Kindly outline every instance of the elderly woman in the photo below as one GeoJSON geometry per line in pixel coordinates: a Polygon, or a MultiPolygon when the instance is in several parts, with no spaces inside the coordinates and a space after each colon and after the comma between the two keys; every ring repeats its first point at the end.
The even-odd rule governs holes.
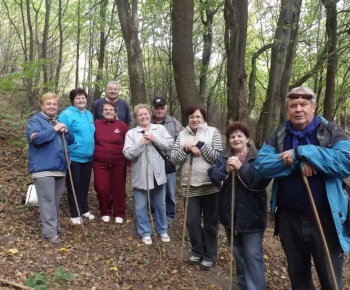
{"type": "Polygon", "coordinates": [[[86,109],[87,103],[87,93],[81,88],[71,90],[69,97],[72,104],[60,114],[59,121],[65,124],[68,130],[74,134],[75,138],[75,142],[69,146],[70,166],[74,189],[79,209],[79,213],[76,205],[73,193],[73,190],[69,174],[66,177],[66,181],[68,196],[68,201],[72,224],[81,224],[81,220],[79,214],[91,220],[94,219],[94,215],[90,214],[88,203],[88,192],[90,185],[92,166],[92,160],[94,149],[94,137],[95,128],[93,122],[93,115],[86,109]]]}
{"type": "Polygon", "coordinates": [[[170,242],[170,238],[167,233],[167,225],[165,201],[167,176],[165,172],[165,164],[163,159],[154,147],[157,146],[160,150],[165,151],[171,149],[174,141],[163,125],[155,124],[151,124],[151,110],[149,106],[144,104],[138,104],[134,110],[134,120],[138,123],[136,127],[128,131],[125,142],[123,152],[126,158],[132,161],[132,185],[134,193],[135,208],[137,223],[137,230],[143,241],[146,245],[152,244],[151,233],[151,227],[147,212],[147,203],[148,195],[150,195],[150,201],[155,211],[156,231],[160,236],[162,242],[170,242]]]}
{"type": "Polygon", "coordinates": [[[95,121],[96,130],[95,135],[95,149],[93,162],[94,178],[94,185],[98,200],[103,222],[109,222],[111,216],[115,217],[115,223],[122,223],[125,215],[125,202],[126,190],[125,192],[127,160],[123,154],[123,148],[128,127],[123,121],[116,120],[117,110],[116,104],[112,102],[102,103],[102,111],[103,119],[95,121]],[[113,201],[111,199],[111,191],[112,193],[113,201]],[[112,202],[113,202],[113,212],[112,209],[112,202]]]}
{"type": "Polygon", "coordinates": [[[46,93],[39,98],[41,111],[36,114],[28,121],[26,133],[29,143],[28,167],[34,181],[37,193],[40,213],[42,224],[42,233],[44,238],[52,244],[57,246],[61,245],[62,241],[58,235],[64,233],[64,229],[60,227],[59,216],[59,205],[62,197],[67,166],[65,155],[63,142],[67,142],[70,146],[74,141],[74,135],[66,129],[66,125],[57,121],[56,116],[58,109],[58,96],[53,93],[46,93]]]}
{"type": "Polygon", "coordinates": [[[267,197],[265,189],[271,179],[262,179],[254,167],[254,161],[257,155],[257,151],[253,144],[249,144],[250,132],[249,127],[244,122],[234,122],[228,125],[225,133],[226,137],[229,142],[230,147],[221,153],[208,170],[209,176],[214,186],[220,188],[220,200],[218,210],[220,222],[224,225],[229,243],[231,239],[232,172],[235,177],[235,188],[234,227],[233,254],[236,260],[237,276],[237,284],[234,289],[261,290],[266,290],[266,285],[262,247],[263,234],[266,228],[267,210],[267,197]]]}
{"type": "Polygon", "coordinates": [[[189,233],[191,245],[191,254],[188,259],[188,264],[193,265],[200,264],[200,268],[204,271],[210,270],[217,257],[218,227],[218,221],[217,208],[219,197],[219,189],[215,188],[211,183],[208,176],[207,171],[211,164],[223,149],[220,134],[216,128],[208,126],[206,122],[206,112],[201,106],[192,106],[187,109],[186,114],[188,118],[188,125],[185,130],[181,131],[173,147],[171,156],[172,160],[175,165],[182,165],[181,178],[181,191],[184,198],[187,193],[187,189],[191,155],[193,155],[193,161],[190,184],[186,226],[189,233]]]}

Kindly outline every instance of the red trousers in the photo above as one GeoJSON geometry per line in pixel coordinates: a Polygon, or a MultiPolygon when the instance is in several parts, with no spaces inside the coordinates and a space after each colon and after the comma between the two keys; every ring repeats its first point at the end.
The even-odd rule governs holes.
{"type": "Polygon", "coordinates": [[[103,216],[111,216],[124,218],[125,214],[125,198],[126,194],[125,190],[126,180],[126,175],[127,159],[121,159],[118,163],[113,165],[101,164],[94,162],[93,161],[94,180],[94,187],[97,194],[97,198],[99,203],[101,214],[103,216]],[[111,192],[112,194],[113,201],[111,201],[111,192]],[[113,215],[112,212],[112,205],[113,207],[113,215]]]}

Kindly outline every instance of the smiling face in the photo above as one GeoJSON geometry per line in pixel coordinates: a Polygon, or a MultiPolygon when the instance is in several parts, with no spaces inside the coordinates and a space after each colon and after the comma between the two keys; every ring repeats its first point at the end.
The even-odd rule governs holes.
{"type": "MultiPolygon", "coordinates": [[[[287,101],[286,112],[295,130],[301,131],[302,130],[309,124],[310,124],[313,119],[316,107],[316,104],[312,103],[311,100],[308,100],[303,98],[300,98],[296,99],[290,99],[287,101]]],[[[298,91],[293,94],[304,94],[304,92],[302,91],[298,91]]]]}
{"type": "Polygon", "coordinates": [[[103,105],[102,114],[105,119],[105,120],[110,121],[114,120],[116,117],[116,112],[114,107],[109,104],[105,104],[103,105]]]}
{"type": "Polygon", "coordinates": [[[153,109],[153,114],[154,116],[157,121],[163,121],[166,115],[167,111],[167,107],[164,105],[156,105],[153,109]]]}
{"type": "Polygon", "coordinates": [[[236,153],[244,152],[247,148],[249,140],[244,133],[240,130],[236,130],[230,134],[229,141],[229,143],[231,147],[234,151],[236,153]]]}
{"type": "Polygon", "coordinates": [[[109,101],[114,102],[118,99],[119,93],[119,86],[117,84],[113,83],[109,83],[106,88],[106,99],[109,101]]]}
{"type": "Polygon", "coordinates": [[[193,132],[196,132],[199,124],[204,124],[205,122],[205,121],[201,112],[199,111],[201,110],[196,110],[193,114],[189,115],[189,122],[188,122],[190,127],[193,132]]]}
{"type": "Polygon", "coordinates": [[[136,121],[138,125],[139,126],[144,128],[148,128],[150,124],[151,117],[149,112],[147,108],[141,108],[137,110],[136,115],[136,121]]]}
{"type": "Polygon", "coordinates": [[[86,95],[78,95],[76,96],[75,97],[73,103],[74,107],[75,107],[81,111],[85,111],[83,110],[85,109],[87,104],[87,100],[85,96],[86,95]]]}
{"type": "Polygon", "coordinates": [[[43,100],[42,104],[40,105],[42,112],[43,112],[50,117],[55,117],[57,113],[58,109],[58,102],[57,98],[53,98],[49,99],[43,100]]]}

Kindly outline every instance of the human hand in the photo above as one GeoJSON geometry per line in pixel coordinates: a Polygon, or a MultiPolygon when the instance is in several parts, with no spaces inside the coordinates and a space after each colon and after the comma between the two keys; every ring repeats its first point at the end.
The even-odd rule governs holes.
{"type": "Polygon", "coordinates": [[[292,166],[294,162],[292,155],[293,149],[291,149],[286,151],[285,151],[278,156],[278,159],[282,159],[285,165],[288,166],[292,166]]]}
{"type": "Polygon", "coordinates": [[[152,132],[146,131],[145,132],[143,136],[144,138],[152,142],[156,142],[157,140],[156,136],[151,133],[152,132]]]}
{"type": "Polygon", "coordinates": [[[150,143],[150,141],[144,137],[143,136],[140,140],[140,144],[142,145],[146,145],[150,143]]]}
{"type": "Polygon", "coordinates": [[[317,174],[317,172],[315,168],[310,164],[308,162],[304,162],[303,164],[302,162],[302,167],[301,169],[302,175],[310,177],[311,176],[315,174],[317,174]]]}
{"type": "Polygon", "coordinates": [[[186,143],[184,147],[186,149],[184,150],[191,151],[192,151],[193,148],[197,148],[198,149],[196,146],[196,145],[198,141],[193,140],[195,141],[190,141],[186,143]]]}
{"type": "Polygon", "coordinates": [[[242,165],[242,164],[238,157],[236,156],[231,156],[233,157],[229,157],[227,161],[227,165],[233,168],[233,170],[238,171],[239,169],[242,165]]]}
{"type": "Polygon", "coordinates": [[[193,148],[192,146],[190,152],[191,150],[194,157],[199,157],[201,156],[201,152],[199,148],[194,146],[193,148]]]}
{"type": "Polygon", "coordinates": [[[58,132],[66,132],[64,133],[68,132],[68,131],[65,124],[63,123],[57,123],[54,127],[54,129],[58,132]]]}

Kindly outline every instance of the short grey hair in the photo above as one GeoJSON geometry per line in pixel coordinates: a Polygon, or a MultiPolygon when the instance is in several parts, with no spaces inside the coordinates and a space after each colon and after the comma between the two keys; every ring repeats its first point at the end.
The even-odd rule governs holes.
{"type": "Polygon", "coordinates": [[[316,104],[316,95],[311,88],[310,88],[306,86],[300,86],[292,89],[288,93],[285,100],[285,106],[287,107],[290,95],[293,94],[298,91],[302,91],[306,94],[308,94],[312,96],[311,102],[313,106],[314,105],[316,104]]]}
{"type": "Polygon", "coordinates": [[[116,81],[112,80],[108,82],[106,86],[107,89],[108,85],[113,84],[117,85],[119,91],[120,87],[120,84],[116,81]]]}

